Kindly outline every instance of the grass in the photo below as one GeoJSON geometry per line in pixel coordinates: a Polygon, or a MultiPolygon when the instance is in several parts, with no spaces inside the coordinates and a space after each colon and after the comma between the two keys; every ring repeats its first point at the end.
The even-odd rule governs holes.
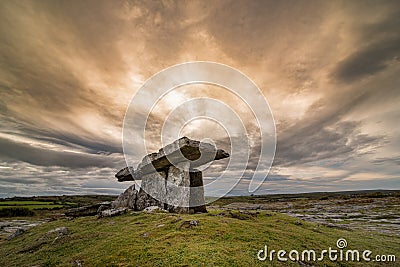
{"type": "MultiPolygon", "coordinates": [[[[72,220],[60,219],[30,229],[22,235],[12,240],[0,240],[0,266],[70,266],[79,261],[84,266],[267,266],[300,266],[294,262],[281,263],[275,260],[271,263],[257,261],[257,252],[266,245],[271,249],[297,250],[312,249],[320,251],[329,247],[336,248],[336,239],[345,238],[348,243],[348,249],[371,250],[374,254],[393,254],[400,258],[400,238],[372,232],[342,230],[306,222],[278,213],[260,213],[256,217],[250,216],[239,219],[228,216],[215,216],[220,211],[214,211],[209,214],[181,215],[165,213],[150,214],[139,212],[111,218],[98,219],[94,217],[79,218],[72,220]],[[68,235],[59,237],[45,233],[57,227],[67,227],[69,231],[68,235]],[[191,228],[179,227],[184,220],[199,220],[199,225],[191,228]],[[180,217],[181,221],[175,222],[180,217]]],[[[312,262],[326,266],[347,266],[347,263],[326,261],[322,263],[312,262]]],[[[364,267],[366,262],[349,264],[364,267]]],[[[370,262],[367,266],[380,266],[370,262]]]]}

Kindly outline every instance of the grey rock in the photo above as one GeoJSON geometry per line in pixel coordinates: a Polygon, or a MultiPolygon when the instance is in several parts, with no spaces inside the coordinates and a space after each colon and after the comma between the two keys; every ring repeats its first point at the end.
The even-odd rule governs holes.
{"type": "Polygon", "coordinates": [[[17,228],[17,230],[12,234],[7,237],[7,239],[12,239],[17,237],[25,233],[26,230],[22,228],[17,228]]]}
{"type": "Polygon", "coordinates": [[[150,207],[146,207],[143,211],[148,213],[157,212],[168,212],[168,211],[163,209],[158,206],[148,206],[150,207]]]}
{"type": "Polygon", "coordinates": [[[139,235],[146,238],[149,237],[149,233],[147,232],[145,232],[141,234],[139,235]]]}
{"type": "Polygon", "coordinates": [[[189,206],[191,211],[192,209],[194,213],[201,212],[207,212],[206,205],[205,206],[204,190],[203,185],[202,172],[195,169],[190,171],[190,193],[189,206]]]}
{"type": "Polygon", "coordinates": [[[55,233],[59,235],[67,235],[69,230],[68,229],[67,227],[58,227],[60,228],[56,228],[47,232],[47,234],[53,234],[55,233]]]}
{"type": "MultiPolygon", "coordinates": [[[[214,160],[217,160],[229,157],[229,154],[222,150],[218,150],[214,145],[207,143],[201,143],[200,141],[192,140],[186,137],[183,137],[159,150],[159,153],[152,154],[147,159],[146,156],[138,167],[138,171],[144,172],[149,171],[147,166],[153,165],[155,169],[164,169],[172,165],[177,165],[177,163],[183,162],[192,161],[190,167],[193,168],[203,165],[214,160]]],[[[152,171],[152,168],[149,169],[152,171]]]]}
{"type": "Polygon", "coordinates": [[[167,195],[167,203],[169,203],[168,209],[170,212],[181,213],[189,213],[190,185],[190,175],[189,170],[190,164],[187,162],[177,163],[177,167],[173,166],[170,166],[168,172],[166,189],[167,195]]]}
{"type": "Polygon", "coordinates": [[[190,228],[194,226],[198,226],[199,222],[196,220],[188,220],[183,222],[182,222],[179,228],[181,228],[185,226],[186,228],[190,228]]]}
{"type": "Polygon", "coordinates": [[[140,211],[146,208],[147,207],[153,206],[157,206],[162,205],[159,201],[155,199],[148,194],[147,194],[141,187],[137,196],[136,205],[136,210],[138,210],[140,211]]]}
{"type": "Polygon", "coordinates": [[[177,213],[186,213],[207,212],[205,204],[202,173],[194,168],[212,161],[229,157],[228,153],[220,149],[217,149],[214,145],[193,140],[183,137],[168,145],[161,149],[156,153],[147,154],[138,165],[136,170],[131,167],[127,167],[121,170],[115,175],[119,181],[138,180],[142,180],[141,187],[138,193],[133,185],[123,193],[113,202],[112,207],[125,207],[136,210],[143,210],[147,207],[154,206],[177,213]]]}
{"type": "Polygon", "coordinates": [[[97,214],[100,207],[102,206],[106,206],[110,207],[111,206],[111,202],[101,202],[103,203],[99,203],[91,205],[84,206],[67,210],[65,213],[66,216],[76,218],[74,217],[93,216],[97,214]]]}
{"type": "MultiPolygon", "coordinates": [[[[130,209],[135,209],[136,201],[138,192],[135,188],[135,185],[133,184],[120,195],[116,200],[112,202],[111,207],[115,209],[116,208],[122,207],[126,207],[130,209]]],[[[101,212],[101,210],[97,211],[100,212],[101,212]]]]}
{"type": "Polygon", "coordinates": [[[127,208],[119,208],[115,209],[109,209],[101,211],[98,215],[99,218],[107,217],[111,217],[121,215],[127,212],[127,208]]]}
{"type": "MultiPolygon", "coordinates": [[[[135,189],[135,185],[131,186],[112,203],[112,208],[125,207],[136,210],[142,210],[150,206],[157,206],[160,208],[170,210],[168,211],[177,213],[200,212],[207,212],[205,207],[202,173],[197,170],[190,170],[190,164],[187,162],[181,162],[174,166],[170,166],[168,170],[168,175],[164,172],[158,172],[147,174],[142,176],[142,186],[139,192],[135,189]],[[170,205],[163,204],[170,203],[170,205]]],[[[98,212],[102,211],[100,206],[98,212]]]]}
{"type": "Polygon", "coordinates": [[[74,260],[72,263],[74,266],[81,267],[83,266],[81,261],[79,260],[74,260]]]}
{"type": "Polygon", "coordinates": [[[102,205],[98,208],[97,213],[100,213],[102,211],[111,208],[108,206],[102,205]]]}
{"type": "Polygon", "coordinates": [[[119,182],[128,181],[134,181],[133,175],[131,174],[134,174],[134,170],[133,167],[126,167],[122,169],[114,176],[118,179],[119,182]]]}
{"type": "Polygon", "coordinates": [[[136,170],[131,167],[126,167],[121,170],[115,175],[119,181],[140,180],[142,175],[155,172],[156,171],[165,171],[171,165],[176,165],[181,162],[186,162],[190,161],[190,168],[195,168],[205,164],[214,160],[220,160],[229,157],[230,154],[221,149],[217,149],[214,145],[190,139],[186,137],[183,137],[161,149],[156,153],[152,153],[144,157],[140,164],[138,165],[136,170]]]}
{"type": "Polygon", "coordinates": [[[164,202],[165,202],[166,196],[166,189],[165,182],[166,184],[167,174],[164,172],[155,172],[153,173],[147,174],[142,176],[142,180],[141,187],[145,192],[151,196],[150,200],[151,199],[156,199],[158,200],[156,205],[162,207],[164,202]]]}

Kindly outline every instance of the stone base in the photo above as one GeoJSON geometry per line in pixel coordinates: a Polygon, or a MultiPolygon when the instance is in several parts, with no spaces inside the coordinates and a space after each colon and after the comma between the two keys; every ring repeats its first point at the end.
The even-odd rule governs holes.
{"type": "Polygon", "coordinates": [[[139,211],[151,206],[157,206],[170,212],[175,213],[190,213],[207,212],[204,197],[202,172],[195,169],[189,171],[189,164],[180,164],[176,167],[171,165],[166,172],[161,172],[143,175],[142,180],[142,186],[138,192],[133,184],[112,203],[113,208],[125,207],[139,211]]]}

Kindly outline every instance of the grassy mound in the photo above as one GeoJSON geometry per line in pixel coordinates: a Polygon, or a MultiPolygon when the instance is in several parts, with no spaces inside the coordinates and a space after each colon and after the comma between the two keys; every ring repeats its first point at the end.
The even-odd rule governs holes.
{"type": "MultiPolygon", "coordinates": [[[[293,249],[301,251],[305,249],[313,249],[317,251],[331,247],[336,249],[336,241],[340,238],[345,238],[349,244],[346,249],[371,250],[374,254],[396,254],[400,249],[400,238],[371,232],[353,231],[328,227],[303,221],[281,214],[262,213],[255,215],[243,215],[233,212],[221,213],[214,211],[208,214],[182,215],[163,213],[148,214],[139,212],[111,218],[86,217],[72,220],[60,219],[30,229],[22,235],[11,240],[0,240],[0,266],[72,266],[82,264],[82,266],[267,266],[271,266],[272,262],[262,262],[257,259],[257,252],[266,245],[271,249],[289,251],[293,249]],[[56,236],[47,232],[58,227],[68,227],[68,234],[56,236]],[[196,227],[184,222],[196,219],[199,223],[196,227]]],[[[328,259],[323,262],[312,262],[311,265],[336,266],[360,265],[377,266],[374,262],[364,263],[332,262],[328,259]]],[[[290,261],[283,263],[274,259],[272,266],[300,266],[299,263],[290,261]]]]}

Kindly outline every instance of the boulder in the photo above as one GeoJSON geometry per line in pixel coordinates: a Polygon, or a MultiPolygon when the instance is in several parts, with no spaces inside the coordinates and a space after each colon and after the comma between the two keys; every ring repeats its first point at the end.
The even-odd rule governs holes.
{"type": "Polygon", "coordinates": [[[194,227],[199,225],[199,222],[196,220],[188,220],[183,222],[182,222],[179,228],[185,227],[188,228],[194,227]]]}
{"type": "Polygon", "coordinates": [[[99,209],[101,206],[111,207],[111,202],[101,202],[103,203],[99,203],[91,205],[84,206],[76,208],[73,208],[66,211],[65,214],[68,217],[74,217],[72,218],[78,217],[89,216],[93,216],[97,214],[99,209]]]}
{"type": "Polygon", "coordinates": [[[68,233],[68,228],[66,227],[60,227],[56,228],[47,232],[48,235],[54,234],[63,235],[67,235],[68,233]]]}
{"type": "Polygon", "coordinates": [[[99,218],[107,217],[111,217],[121,215],[127,212],[127,208],[119,208],[115,209],[109,209],[101,211],[98,215],[99,218]]]}
{"type": "MultiPolygon", "coordinates": [[[[136,201],[137,196],[138,192],[135,188],[135,185],[133,184],[120,195],[116,200],[112,202],[111,207],[115,209],[115,208],[124,207],[131,209],[135,209],[136,201]]],[[[99,212],[101,211],[100,209],[99,212]]]]}
{"type": "Polygon", "coordinates": [[[15,232],[8,236],[7,239],[9,239],[9,240],[17,237],[25,233],[26,230],[22,228],[17,228],[15,232]]]}
{"type": "Polygon", "coordinates": [[[168,211],[163,209],[158,206],[148,206],[150,207],[146,207],[143,211],[148,213],[157,212],[168,212],[168,211]]]}

